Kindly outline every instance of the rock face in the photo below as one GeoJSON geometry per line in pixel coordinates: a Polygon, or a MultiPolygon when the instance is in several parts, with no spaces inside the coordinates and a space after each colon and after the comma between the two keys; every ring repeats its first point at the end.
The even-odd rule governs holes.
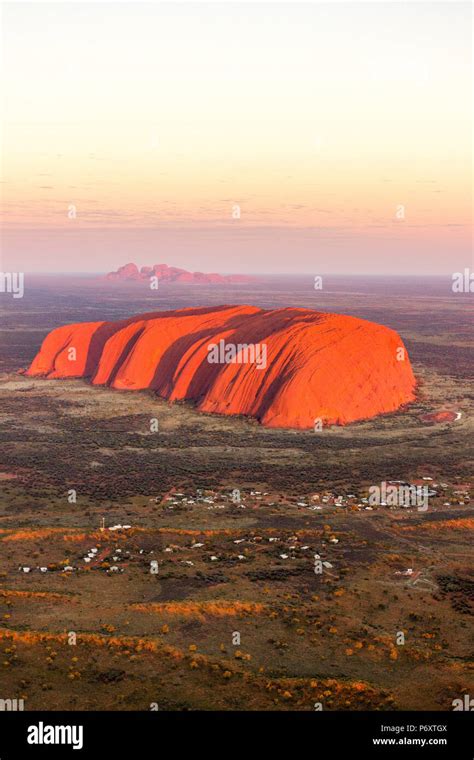
{"type": "Polygon", "coordinates": [[[145,266],[140,269],[132,262],[121,267],[117,271],[106,274],[106,279],[112,281],[132,281],[149,280],[150,277],[156,276],[159,281],[168,282],[177,282],[181,283],[185,282],[198,283],[229,283],[248,282],[253,278],[243,275],[223,275],[215,273],[192,272],[176,267],[171,267],[166,264],[156,264],[152,266],[145,266]]]}
{"type": "Polygon", "coordinates": [[[407,353],[398,334],[389,328],[357,318],[297,308],[287,308],[268,311],[252,306],[223,306],[210,308],[191,308],[174,311],[148,313],[117,322],[78,323],[57,328],[47,336],[28,371],[28,375],[52,378],[89,377],[93,383],[124,390],[153,389],[158,395],[171,401],[190,400],[203,412],[249,415],[269,427],[312,428],[318,418],[325,424],[345,424],[395,410],[414,399],[415,380],[407,353]]]}

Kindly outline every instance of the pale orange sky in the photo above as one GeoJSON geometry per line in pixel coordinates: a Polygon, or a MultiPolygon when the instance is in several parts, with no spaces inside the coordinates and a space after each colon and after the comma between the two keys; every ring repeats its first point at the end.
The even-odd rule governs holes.
{"type": "Polygon", "coordinates": [[[442,273],[472,265],[471,84],[471,4],[454,2],[388,3],[67,3],[5,3],[3,10],[3,139],[2,162],[3,258],[10,268],[38,271],[103,271],[133,260],[140,264],[162,261],[189,268],[225,271],[294,272],[320,271],[442,273]]]}

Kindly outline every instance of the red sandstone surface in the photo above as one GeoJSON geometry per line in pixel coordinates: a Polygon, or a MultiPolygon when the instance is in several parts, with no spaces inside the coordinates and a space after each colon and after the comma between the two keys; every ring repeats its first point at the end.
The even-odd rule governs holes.
{"type": "Polygon", "coordinates": [[[249,282],[252,278],[245,275],[223,275],[215,273],[190,272],[184,269],[163,264],[156,264],[152,266],[144,266],[139,269],[133,262],[120,267],[117,271],[106,274],[106,279],[112,281],[132,281],[149,280],[150,277],[156,276],[159,281],[168,282],[177,282],[181,283],[186,282],[211,284],[209,283],[228,283],[249,282]]]}
{"type": "Polygon", "coordinates": [[[361,319],[300,308],[265,310],[252,306],[238,305],[148,313],[117,322],[78,323],[57,328],[46,337],[27,374],[52,378],[89,377],[94,384],[125,390],[151,389],[165,399],[193,401],[199,410],[227,415],[240,414],[257,418],[265,427],[312,428],[317,417],[325,424],[344,424],[396,410],[414,398],[415,380],[407,353],[397,351],[403,344],[397,333],[386,327],[361,319]],[[266,346],[266,367],[260,369],[256,363],[209,363],[209,346],[220,342],[237,346],[241,344],[266,346]],[[403,353],[405,360],[396,360],[403,353]]]}

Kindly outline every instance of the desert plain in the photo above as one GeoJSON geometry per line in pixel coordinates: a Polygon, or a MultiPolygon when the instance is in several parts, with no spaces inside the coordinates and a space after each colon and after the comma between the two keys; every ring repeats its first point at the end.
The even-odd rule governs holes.
{"type": "Polygon", "coordinates": [[[223,285],[165,285],[152,294],[143,283],[117,285],[85,277],[32,278],[24,299],[2,298],[0,388],[2,449],[0,467],[0,698],[23,699],[26,710],[453,710],[453,701],[472,691],[473,536],[471,296],[452,293],[449,281],[441,278],[328,278],[322,291],[314,291],[312,278],[260,278],[250,283],[223,285]],[[320,431],[264,428],[254,419],[203,414],[186,403],[171,404],[150,391],[130,392],[91,386],[86,379],[47,380],[24,375],[49,330],[70,322],[123,318],[149,310],[247,302],[265,308],[301,306],[366,318],[396,329],[404,339],[417,380],[416,400],[394,413],[320,431]],[[399,481],[430,489],[428,510],[369,503],[369,488],[374,485],[399,481]]]}

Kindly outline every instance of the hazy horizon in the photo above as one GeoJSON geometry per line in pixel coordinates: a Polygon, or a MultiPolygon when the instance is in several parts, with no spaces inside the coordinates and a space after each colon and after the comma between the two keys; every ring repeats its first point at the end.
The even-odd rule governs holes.
{"type": "Polygon", "coordinates": [[[193,4],[151,3],[5,3],[3,7],[3,209],[4,223],[2,268],[17,271],[89,270],[110,271],[132,260],[141,265],[161,261],[191,270],[254,273],[315,272],[391,274],[447,274],[472,266],[471,91],[471,4],[462,2],[390,3],[193,4]]]}

